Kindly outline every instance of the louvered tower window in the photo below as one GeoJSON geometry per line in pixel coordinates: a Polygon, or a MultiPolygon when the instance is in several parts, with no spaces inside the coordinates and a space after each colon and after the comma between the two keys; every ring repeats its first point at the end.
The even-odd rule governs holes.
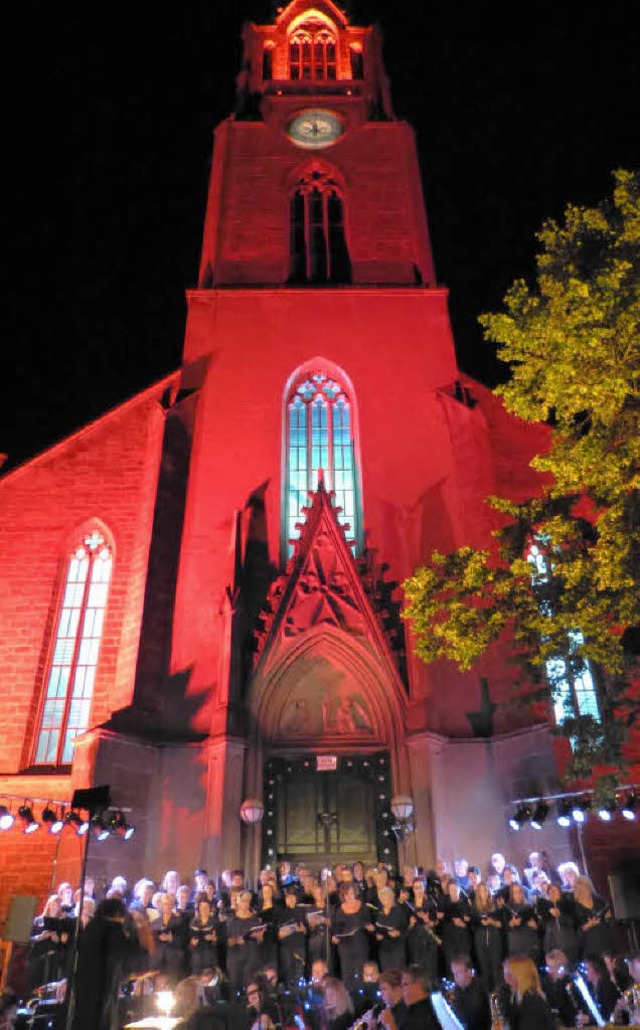
{"type": "Polygon", "coordinates": [[[349,283],[351,279],[351,268],[346,241],[343,197],[337,185],[326,173],[316,170],[299,181],[291,198],[291,253],[289,282],[293,284],[349,283]]]}
{"type": "Polygon", "coordinates": [[[290,79],[294,81],[326,81],[335,80],[337,76],[337,47],[335,34],[327,28],[310,24],[299,27],[291,36],[289,48],[290,70],[290,79]]]}

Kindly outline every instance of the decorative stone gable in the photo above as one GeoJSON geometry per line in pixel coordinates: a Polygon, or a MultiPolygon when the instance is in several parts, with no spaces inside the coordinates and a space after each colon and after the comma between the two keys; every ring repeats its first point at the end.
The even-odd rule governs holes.
{"type": "Polygon", "coordinates": [[[374,606],[380,592],[372,586],[375,579],[365,560],[355,560],[345,529],[337,520],[341,510],[332,504],[333,492],[327,492],[321,480],[317,491],[310,495],[311,504],[302,510],[306,521],[301,525],[301,534],[285,573],[274,581],[268,596],[257,634],[257,662],[277,640],[283,641],[301,636],[316,628],[333,628],[356,638],[379,637],[384,650],[394,650],[396,630],[389,627],[389,599],[387,590],[382,611],[376,612],[374,606]]]}

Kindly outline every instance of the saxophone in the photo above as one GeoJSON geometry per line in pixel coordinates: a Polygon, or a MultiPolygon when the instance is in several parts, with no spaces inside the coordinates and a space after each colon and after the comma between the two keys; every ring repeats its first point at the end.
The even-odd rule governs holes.
{"type": "Polygon", "coordinates": [[[640,1021],[640,982],[636,982],[624,991],[616,1004],[611,1020],[617,1023],[622,1015],[626,1013],[628,1017],[629,1024],[634,1025],[640,1021]]]}
{"type": "Polygon", "coordinates": [[[489,999],[490,1001],[491,1025],[491,1030],[508,1030],[508,1025],[500,1007],[499,993],[494,991],[490,993],[489,999]]]}

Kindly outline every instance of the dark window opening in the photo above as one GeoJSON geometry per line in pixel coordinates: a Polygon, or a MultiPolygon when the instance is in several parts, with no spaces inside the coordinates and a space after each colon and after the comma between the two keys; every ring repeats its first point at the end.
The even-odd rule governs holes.
{"type": "Polygon", "coordinates": [[[262,67],[262,77],[263,81],[270,81],[273,77],[273,49],[270,47],[266,47],[263,52],[262,67]]]}
{"type": "Polygon", "coordinates": [[[364,77],[364,64],[362,51],[353,49],[350,50],[351,72],[352,79],[357,80],[362,80],[364,77]]]}
{"type": "Polygon", "coordinates": [[[345,230],[343,200],[335,184],[326,176],[316,171],[308,180],[300,182],[291,200],[290,242],[291,246],[289,283],[347,283],[351,281],[351,268],[345,230]]]}

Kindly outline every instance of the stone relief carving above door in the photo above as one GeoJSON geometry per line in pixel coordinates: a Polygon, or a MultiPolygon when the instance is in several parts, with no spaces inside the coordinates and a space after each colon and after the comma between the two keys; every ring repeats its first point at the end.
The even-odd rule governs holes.
{"type": "Polygon", "coordinates": [[[355,683],[350,683],[349,678],[336,669],[332,677],[326,675],[321,674],[315,682],[305,677],[294,687],[282,709],[278,723],[277,736],[283,738],[321,739],[325,737],[356,737],[369,739],[376,733],[368,704],[355,683]],[[331,678],[339,682],[330,683],[331,678]]]}

